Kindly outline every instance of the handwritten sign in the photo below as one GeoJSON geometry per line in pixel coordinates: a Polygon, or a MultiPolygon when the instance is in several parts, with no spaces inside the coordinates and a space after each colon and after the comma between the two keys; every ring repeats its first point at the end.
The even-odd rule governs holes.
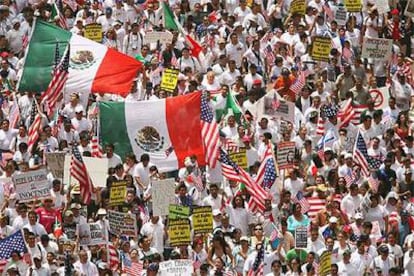
{"type": "Polygon", "coordinates": [[[174,260],[166,261],[159,263],[159,275],[162,276],[175,276],[192,275],[193,273],[193,263],[191,260],[185,259],[177,259],[179,260],[174,260]]]}
{"type": "Polygon", "coordinates": [[[168,215],[169,219],[186,218],[188,218],[190,215],[190,209],[189,207],[176,205],[171,204],[170,206],[169,204],[169,211],[168,215]]]}
{"type": "Polygon", "coordinates": [[[295,229],[295,248],[307,249],[307,240],[308,236],[307,228],[302,226],[300,226],[295,229]]]}
{"type": "Polygon", "coordinates": [[[187,245],[191,243],[190,228],[190,223],[188,219],[172,219],[174,220],[169,220],[168,225],[168,231],[170,239],[170,244],[173,246],[187,245]]]}
{"type": "Polygon", "coordinates": [[[86,25],[84,29],[84,37],[97,42],[102,42],[103,37],[103,33],[102,26],[99,24],[95,23],[91,23],[91,24],[86,25]]]}
{"type": "Polygon", "coordinates": [[[311,55],[314,60],[319,61],[329,61],[329,57],[330,51],[332,47],[332,43],[331,38],[327,37],[315,37],[312,44],[312,48],[311,55]]]}
{"type": "Polygon", "coordinates": [[[50,152],[46,153],[45,154],[48,168],[52,173],[55,178],[58,178],[63,179],[64,173],[64,167],[65,153],[63,152],[50,152]]]}
{"type": "Polygon", "coordinates": [[[293,0],[290,5],[290,10],[289,10],[291,14],[296,14],[305,15],[306,9],[306,1],[304,0],[293,0]]]}
{"type": "Polygon", "coordinates": [[[392,47],[393,41],[390,39],[374,38],[364,37],[363,39],[362,52],[361,56],[364,58],[387,60],[391,58],[392,52],[392,47]]]}
{"type": "Polygon", "coordinates": [[[110,199],[109,201],[110,205],[118,205],[122,204],[125,200],[127,189],[126,184],[127,186],[127,181],[123,180],[119,180],[121,181],[114,181],[111,186],[110,189],[110,199]]]}
{"type": "Polygon", "coordinates": [[[362,5],[361,0],[345,0],[344,3],[346,8],[348,12],[360,12],[362,7],[362,5]]]}
{"type": "Polygon", "coordinates": [[[152,32],[147,32],[144,37],[144,44],[157,43],[159,42],[164,45],[168,43],[172,43],[173,38],[173,34],[170,32],[162,32],[154,31],[152,32]]]}
{"type": "Polygon", "coordinates": [[[31,171],[13,176],[13,182],[15,186],[16,190],[17,197],[20,202],[26,202],[31,201],[36,199],[40,199],[49,198],[51,194],[50,195],[50,190],[51,186],[47,178],[47,174],[46,170],[42,169],[42,170],[31,171]]]}
{"type": "Polygon", "coordinates": [[[106,243],[101,225],[98,223],[90,223],[86,224],[78,224],[77,226],[77,230],[79,234],[79,237],[80,245],[93,245],[104,244],[106,243]]]}
{"type": "Polygon", "coordinates": [[[169,211],[169,205],[175,203],[175,179],[166,179],[164,180],[152,181],[152,191],[153,213],[155,216],[159,216],[168,215],[169,211]]]}
{"type": "Polygon", "coordinates": [[[204,206],[202,207],[195,207],[193,210],[192,218],[193,228],[195,234],[202,233],[208,233],[212,231],[213,229],[213,221],[212,210],[211,206],[204,206]]]}
{"type": "Polygon", "coordinates": [[[108,219],[109,223],[110,231],[116,235],[123,235],[131,237],[136,237],[137,235],[137,229],[136,218],[134,215],[126,213],[119,212],[111,210],[108,210],[108,219]]]}
{"type": "Polygon", "coordinates": [[[175,69],[170,69],[168,68],[164,70],[161,81],[161,89],[162,89],[168,92],[174,92],[175,89],[177,85],[178,79],[179,70],[175,69]]]}
{"type": "Polygon", "coordinates": [[[230,159],[242,168],[246,170],[248,169],[247,153],[245,148],[239,148],[239,151],[237,152],[230,152],[229,155],[230,159]]]}
{"type": "Polygon", "coordinates": [[[335,13],[335,20],[338,24],[339,25],[343,26],[346,25],[347,15],[347,10],[343,7],[338,7],[335,13]]]}
{"type": "Polygon", "coordinates": [[[280,170],[281,169],[286,169],[293,168],[294,164],[295,148],[295,142],[282,142],[278,144],[277,153],[277,162],[280,170]]]}

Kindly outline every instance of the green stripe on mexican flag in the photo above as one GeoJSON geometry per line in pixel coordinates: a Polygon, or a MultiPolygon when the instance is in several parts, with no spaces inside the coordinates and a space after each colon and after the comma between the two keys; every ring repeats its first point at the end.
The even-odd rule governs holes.
{"type": "Polygon", "coordinates": [[[70,62],[69,75],[65,88],[66,92],[78,92],[82,93],[97,92],[103,92],[117,94],[125,97],[130,91],[134,79],[137,75],[138,70],[142,67],[142,63],[115,50],[110,49],[103,45],[64,30],[56,26],[40,20],[36,20],[31,37],[26,56],[22,75],[18,85],[18,91],[27,91],[40,92],[45,91],[51,79],[51,74],[54,62],[54,54],[57,41],[59,44],[60,52],[63,53],[68,43],[70,44],[71,57],[70,62]]]}
{"type": "Polygon", "coordinates": [[[115,152],[123,158],[129,153],[135,153],[138,159],[144,153],[148,153],[152,162],[162,171],[171,171],[183,166],[185,157],[192,155],[197,156],[198,163],[201,165],[205,164],[205,159],[203,145],[201,137],[200,112],[200,107],[201,97],[200,93],[193,93],[188,95],[158,100],[141,102],[124,102],[120,103],[112,102],[102,102],[99,104],[100,114],[100,132],[101,140],[104,145],[110,143],[115,144],[115,152]]]}

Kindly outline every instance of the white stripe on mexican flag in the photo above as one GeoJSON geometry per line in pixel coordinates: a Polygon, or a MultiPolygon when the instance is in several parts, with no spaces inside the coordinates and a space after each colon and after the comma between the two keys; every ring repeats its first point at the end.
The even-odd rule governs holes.
{"type": "Polygon", "coordinates": [[[201,138],[200,109],[201,93],[193,93],[188,95],[152,101],[126,103],[105,102],[101,102],[99,106],[100,110],[100,131],[101,141],[105,144],[111,143],[115,145],[115,152],[123,158],[129,153],[134,153],[138,158],[145,153],[149,153],[151,162],[155,164],[160,171],[171,171],[183,167],[185,157],[195,155],[200,165],[205,164],[205,159],[203,145],[201,138]]]}
{"type": "Polygon", "coordinates": [[[67,93],[76,92],[84,93],[95,92],[101,92],[117,94],[125,97],[130,91],[133,81],[137,75],[138,70],[142,67],[142,63],[132,58],[117,51],[83,37],[73,34],[53,25],[40,20],[36,20],[26,56],[22,76],[19,82],[18,90],[40,92],[45,91],[51,79],[51,73],[54,62],[54,54],[57,42],[59,44],[60,52],[63,53],[69,42],[71,48],[69,75],[65,88],[67,93]]]}

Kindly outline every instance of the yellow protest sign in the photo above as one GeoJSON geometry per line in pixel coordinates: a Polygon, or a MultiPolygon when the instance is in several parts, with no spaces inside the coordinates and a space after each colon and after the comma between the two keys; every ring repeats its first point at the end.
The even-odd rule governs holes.
{"type": "Polygon", "coordinates": [[[320,259],[318,275],[325,276],[329,274],[330,274],[331,268],[331,259],[332,253],[328,251],[326,251],[321,254],[320,259]]]}
{"type": "Polygon", "coordinates": [[[362,7],[362,5],[361,0],[345,0],[344,3],[346,8],[348,12],[360,12],[362,7]]]}
{"type": "Polygon", "coordinates": [[[212,210],[211,206],[204,206],[202,207],[195,207],[193,210],[192,220],[194,233],[196,234],[201,233],[208,233],[212,231],[213,229],[213,221],[212,210]]]}
{"type": "Polygon", "coordinates": [[[121,180],[120,181],[116,181],[112,183],[110,190],[110,202],[109,200],[110,205],[117,205],[122,204],[125,200],[126,195],[127,191],[126,184],[127,186],[127,181],[121,180]]]}
{"type": "Polygon", "coordinates": [[[84,37],[97,42],[102,42],[103,36],[102,26],[99,24],[95,23],[91,23],[91,24],[86,25],[84,29],[84,37]]]}
{"type": "Polygon", "coordinates": [[[190,215],[190,208],[185,206],[175,205],[171,204],[170,206],[169,204],[169,219],[184,218],[188,218],[190,215]]]}
{"type": "Polygon", "coordinates": [[[178,78],[179,70],[175,69],[165,69],[162,75],[161,85],[161,89],[164,90],[168,92],[172,92],[174,91],[178,81],[178,78]]]}
{"type": "Polygon", "coordinates": [[[314,61],[329,61],[329,57],[330,51],[332,47],[332,43],[331,38],[327,37],[315,37],[315,38],[312,44],[312,48],[311,55],[314,61]]]}
{"type": "Polygon", "coordinates": [[[291,14],[297,14],[304,15],[306,12],[306,1],[304,0],[294,0],[291,2],[290,9],[291,10],[289,10],[291,14]]]}
{"type": "Polygon", "coordinates": [[[190,224],[188,219],[175,219],[173,220],[169,220],[168,225],[168,232],[170,240],[170,244],[173,246],[187,245],[190,244],[191,240],[190,231],[190,224]]]}
{"type": "Polygon", "coordinates": [[[230,159],[242,168],[246,170],[248,169],[247,155],[246,150],[245,148],[239,148],[239,151],[237,152],[233,152],[229,153],[229,155],[230,159]]]}

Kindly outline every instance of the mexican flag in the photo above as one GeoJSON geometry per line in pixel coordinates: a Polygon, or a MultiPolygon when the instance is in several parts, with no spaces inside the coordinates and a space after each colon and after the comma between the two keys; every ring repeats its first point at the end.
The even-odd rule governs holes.
{"type": "Polygon", "coordinates": [[[128,102],[117,103],[113,102],[102,102],[99,104],[100,116],[100,133],[102,144],[114,143],[115,147],[115,152],[123,158],[129,153],[133,153],[139,158],[144,153],[149,153],[151,162],[155,164],[160,171],[171,171],[183,166],[184,159],[192,154],[196,155],[199,164],[204,166],[205,162],[204,150],[201,135],[200,113],[201,93],[193,93],[188,95],[151,101],[137,102],[130,103],[128,102]]]}
{"type": "Polygon", "coordinates": [[[101,92],[117,94],[125,97],[130,91],[133,81],[142,65],[140,62],[115,50],[110,49],[103,45],[64,30],[56,26],[40,20],[36,20],[26,54],[22,75],[17,86],[19,91],[26,91],[41,92],[45,91],[52,77],[51,73],[54,65],[56,43],[59,43],[60,53],[64,52],[69,42],[71,51],[69,73],[65,88],[66,93],[76,92],[83,93],[96,92],[101,92]]]}
{"type": "Polygon", "coordinates": [[[235,97],[231,92],[228,92],[227,96],[226,97],[226,103],[223,109],[217,109],[216,112],[216,119],[218,122],[222,120],[226,115],[230,113],[234,115],[238,123],[239,121],[240,123],[240,118],[242,114],[242,110],[235,97]]]}

